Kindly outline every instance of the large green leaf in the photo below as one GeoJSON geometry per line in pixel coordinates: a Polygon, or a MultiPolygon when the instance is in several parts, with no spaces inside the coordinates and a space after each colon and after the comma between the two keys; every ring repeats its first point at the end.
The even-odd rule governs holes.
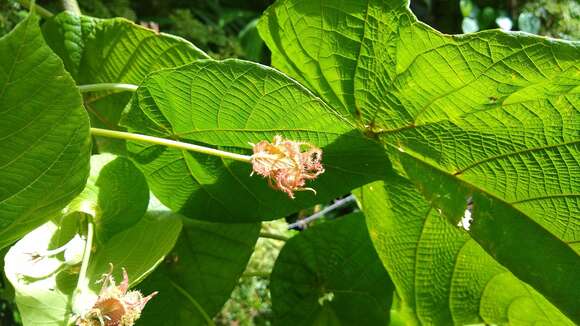
{"type": "Polygon", "coordinates": [[[366,138],[348,122],[334,112],[313,95],[292,80],[272,69],[253,63],[236,60],[216,61],[200,60],[187,66],[159,71],[149,75],[139,88],[126,112],[122,122],[130,131],[187,142],[196,142],[237,152],[251,153],[249,144],[271,139],[277,134],[293,140],[308,142],[323,149],[323,162],[326,172],[308,186],[315,188],[318,194],[300,192],[293,201],[284,193],[272,190],[260,176],[250,177],[251,166],[245,163],[143,143],[131,143],[130,150],[134,159],[143,171],[153,192],[165,205],[189,217],[220,222],[247,222],[276,218],[316,203],[328,201],[349,191],[353,188],[381,178],[391,168],[380,144],[366,138]]]}
{"type": "MultiPolygon", "coordinates": [[[[88,277],[88,282],[93,288],[94,292],[98,293],[98,281],[108,272],[111,264],[115,267],[114,275],[118,281],[122,276],[122,267],[128,270],[132,286],[152,270],[174,245],[181,229],[181,218],[167,212],[159,212],[156,206],[149,207],[149,191],[145,178],[129,159],[108,154],[92,155],[90,176],[84,190],[62,211],[69,221],[69,216],[79,212],[90,215],[95,227],[94,240],[96,251],[90,261],[88,277]]],[[[64,237],[65,241],[79,231],[78,218],[75,223],[68,227],[69,231],[64,237]]],[[[58,227],[63,228],[68,226],[60,222],[58,227]]],[[[57,246],[65,245],[63,241],[58,241],[57,246]]]]}
{"type": "Polygon", "coordinates": [[[110,264],[114,266],[113,275],[117,281],[122,279],[122,268],[126,269],[132,287],[136,285],[154,270],[157,265],[161,263],[174,246],[179,236],[182,226],[181,217],[167,210],[162,211],[154,210],[149,210],[138,222],[119,233],[97,248],[97,252],[91,259],[88,274],[91,287],[96,290],[100,289],[99,280],[110,270],[110,264]]]}
{"type": "Polygon", "coordinates": [[[454,224],[460,223],[468,207],[462,198],[473,202],[468,210],[470,225],[465,227],[470,235],[486,249],[488,253],[522,280],[532,285],[554,303],[570,314],[571,318],[580,318],[580,311],[574,309],[579,305],[578,296],[580,288],[580,260],[577,254],[566,242],[562,241],[514,206],[466,182],[456,180],[454,176],[446,173],[418,160],[414,160],[405,155],[403,160],[406,170],[421,192],[440,213],[454,224]]]}
{"type": "Polygon", "coordinates": [[[171,254],[168,255],[164,263],[139,286],[146,292],[159,291],[159,294],[144,311],[139,323],[143,325],[199,325],[210,324],[214,315],[218,313],[231,294],[247,264],[255,245],[260,228],[260,223],[242,224],[230,224],[210,223],[192,220],[185,224],[180,238],[171,254]]]}
{"type": "Polygon", "coordinates": [[[580,321],[580,302],[575,298],[580,291],[578,272],[578,237],[580,229],[580,150],[580,113],[579,43],[553,40],[524,34],[493,31],[457,36],[444,35],[417,21],[408,9],[406,1],[335,2],[323,5],[322,1],[288,0],[279,2],[269,9],[260,25],[261,32],[273,52],[275,65],[312,88],[328,103],[342,113],[345,107],[355,108],[353,118],[365,127],[365,133],[381,140],[391,151],[391,159],[402,175],[406,171],[432,202],[432,206],[441,210],[455,225],[465,208],[467,199],[471,195],[482,227],[470,235],[502,264],[539,291],[576,321],[580,321]],[[534,260],[521,261],[522,257],[535,255],[534,260]],[[558,252],[547,254],[546,247],[558,252]],[[406,160],[400,162],[400,152],[406,160]],[[522,233],[522,223],[528,232],[522,233]]]}
{"type": "Polygon", "coordinates": [[[345,0],[328,2],[319,1],[294,0],[290,1],[278,1],[264,13],[258,27],[262,37],[272,52],[272,64],[318,94],[330,105],[339,112],[359,118],[362,110],[360,100],[363,93],[374,98],[383,98],[383,94],[372,92],[373,83],[367,83],[367,89],[355,89],[355,80],[365,81],[371,76],[375,76],[379,79],[386,77],[386,71],[391,70],[395,63],[391,58],[396,49],[395,44],[390,42],[391,38],[396,35],[397,26],[393,23],[405,6],[401,0],[391,1],[372,0],[366,1],[349,1],[345,0]],[[377,53],[382,65],[373,65],[377,53]],[[378,40],[383,44],[373,44],[378,40]]]}
{"type": "MultiPolygon", "coordinates": [[[[78,84],[117,83],[139,84],[148,73],[164,68],[179,66],[196,60],[209,58],[206,54],[184,39],[167,34],[157,32],[135,24],[123,18],[101,19],[85,16],[78,16],[69,12],[63,12],[47,21],[43,28],[43,32],[49,46],[63,59],[66,68],[73,76],[78,84]]],[[[117,124],[123,108],[130,99],[130,93],[99,92],[85,94],[85,106],[90,115],[92,126],[110,129],[119,129],[117,124]]],[[[97,145],[100,150],[111,150],[111,140],[98,138],[97,145]]]]}
{"type": "Polygon", "coordinates": [[[62,208],[83,189],[89,170],[90,143],[88,118],[82,106],[81,98],[70,75],[66,72],[61,61],[44,42],[38,24],[38,18],[32,13],[11,32],[0,40],[0,121],[0,249],[46,221],[50,216],[62,208]]]}
{"type": "Polygon", "coordinates": [[[373,247],[366,228],[364,216],[358,212],[335,221],[327,222],[309,229],[290,239],[282,249],[275,264],[271,277],[271,289],[274,317],[277,325],[387,325],[394,287],[373,247]]]}
{"type": "Polygon", "coordinates": [[[186,40],[172,35],[153,31],[123,18],[102,19],[86,16],[79,16],[66,11],[49,19],[43,27],[43,32],[48,44],[63,60],[67,69],[79,84],[108,83],[122,83],[139,84],[144,77],[150,72],[165,68],[179,66],[201,58],[209,58],[205,53],[186,40]]]}
{"type": "Polygon", "coordinates": [[[395,284],[402,301],[402,310],[409,324],[460,325],[479,323],[521,325],[537,324],[556,325],[574,325],[563,314],[532,288],[518,279],[498,263],[461,229],[449,224],[422,196],[409,180],[396,176],[384,182],[376,182],[364,187],[357,195],[365,212],[370,235],[377,251],[395,284]]]}
{"type": "Polygon", "coordinates": [[[138,222],[146,212],[149,201],[149,191],[145,178],[129,159],[108,154],[91,156],[91,167],[90,175],[84,190],[67,207],[67,211],[82,211],[93,216],[95,224],[95,235],[100,243],[107,241],[115,234],[124,230],[138,222]]]}

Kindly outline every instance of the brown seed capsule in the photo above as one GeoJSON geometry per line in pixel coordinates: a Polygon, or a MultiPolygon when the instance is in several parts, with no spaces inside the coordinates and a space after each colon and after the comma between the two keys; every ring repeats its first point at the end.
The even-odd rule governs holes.
{"type": "Polygon", "coordinates": [[[97,300],[91,309],[77,320],[76,325],[81,326],[132,326],[139,317],[146,303],[157,294],[157,291],[145,297],[138,291],[131,291],[127,292],[129,283],[127,272],[123,268],[123,280],[117,287],[112,276],[112,264],[111,271],[103,277],[103,284],[97,300]]]}
{"type": "Polygon", "coordinates": [[[276,135],[271,143],[267,141],[262,141],[257,144],[252,144],[253,148],[252,163],[254,172],[264,177],[268,178],[269,185],[288,194],[290,198],[294,198],[294,191],[302,191],[307,190],[317,192],[313,189],[304,187],[306,180],[311,180],[315,179],[325,171],[321,163],[322,157],[322,150],[308,143],[285,140],[280,136],[276,135]]]}

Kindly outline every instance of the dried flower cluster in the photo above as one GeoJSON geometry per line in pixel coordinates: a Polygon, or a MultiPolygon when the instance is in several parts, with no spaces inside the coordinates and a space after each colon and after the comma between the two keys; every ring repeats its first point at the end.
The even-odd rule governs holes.
{"type": "Polygon", "coordinates": [[[288,194],[290,198],[294,198],[294,191],[302,191],[307,190],[317,192],[313,189],[304,187],[307,180],[311,180],[315,179],[325,171],[321,163],[322,155],[322,150],[308,143],[286,140],[277,134],[271,143],[267,141],[262,141],[257,144],[251,144],[253,148],[252,163],[254,172],[264,177],[268,178],[269,185],[288,194]]]}
{"type": "Polygon", "coordinates": [[[88,312],[78,319],[76,324],[79,326],[132,326],[139,317],[146,303],[158,293],[155,292],[145,297],[138,291],[131,291],[127,292],[129,283],[127,272],[123,268],[123,281],[116,287],[115,281],[112,275],[112,265],[111,270],[108,274],[104,275],[102,287],[96,302],[88,312]]]}

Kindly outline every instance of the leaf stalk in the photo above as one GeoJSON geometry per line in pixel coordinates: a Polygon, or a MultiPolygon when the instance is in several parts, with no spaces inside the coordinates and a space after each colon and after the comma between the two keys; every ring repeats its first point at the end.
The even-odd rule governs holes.
{"type": "Polygon", "coordinates": [[[41,6],[28,0],[20,0],[19,2],[26,8],[35,12],[36,13],[38,13],[40,17],[46,18],[50,18],[55,15],[54,14],[48,10],[41,6]]]}
{"type": "Polygon", "coordinates": [[[251,163],[251,156],[228,152],[208,147],[188,143],[162,138],[139,134],[98,128],[91,128],[91,134],[95,136],[99,136],[147,143],[164,146],[181,150],[191,151],[195,152],[224,158],[249,163],[251,163]]]}
{"type": "Polygon", "coordinates": [[[99,83],[97,84],[78,85],[78,88],[81,93],[91,92],[108,91],[114,90],[117,91],[129,91],[133,92],[138,89],[138,85],[119,83],[99,83]]]}
{"type": "Polygon", "coordinates": [[[88,283],[87,274],[91,253],[94,234],[94,224],[93,219],[91,215],[85,214],[87,221],[87,230],[86,241],[82,259],[77,286],[76,290],[83,292],[88,289],[88,283]]]}

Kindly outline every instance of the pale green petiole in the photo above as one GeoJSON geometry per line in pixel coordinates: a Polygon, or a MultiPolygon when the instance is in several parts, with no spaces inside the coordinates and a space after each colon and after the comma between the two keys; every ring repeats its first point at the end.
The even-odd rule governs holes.
{"type": "Polygon", "coordinates": [[[50,18],[55,15],[54,14],[48,10],[34,3],[34,4],[29,0],[19,0],[19,3],[23,5],[23,6],[40,15],[41,17],[46,18],[50,18]]]}
{"type": "Polygon", "coordinates": [[[100,84],[95,84],[79,85],[78,88],[81,93],[91,92],[106,91],[129,91],[133,92],[137,90],[139,86],[133,84],[113,83],[98,83],[100,84]]]}
{"type": "Polygon", "coordinates": [[[86,311],[93,305],[97,294],[92,293],[89,287],[89,280],[87,275],[92,249],[94,233],[94,223],[93,218],[90,214],[85,214],[86,218],[87,231],[85,244],[78,278],[76,288],[73,294],[72,307],[72,314],[68,322],[68,325],[76,324],[78,317],[86,311]]]}
{"type": "Polygon", "coordinates": [[[198,145],[162,138],[139,134],[98,128],[91,128],[91,134],[95,136],[99,136],[133,141],[142,142],[164,146],[181,150],[184,150],[211,155],[243,162],[250,163],[251,161],[251,156],[233,153],[198,145]]]}
{"type": "Polygon", "coordinates": [[[77,291],[81,291],[88,290],[88,283],[87,274],[91,253],[94,234],[94,226],[93,217],[87,214],[87,232],[85,246],[81,264],[78,281],[77,282],[77,291]]]}

